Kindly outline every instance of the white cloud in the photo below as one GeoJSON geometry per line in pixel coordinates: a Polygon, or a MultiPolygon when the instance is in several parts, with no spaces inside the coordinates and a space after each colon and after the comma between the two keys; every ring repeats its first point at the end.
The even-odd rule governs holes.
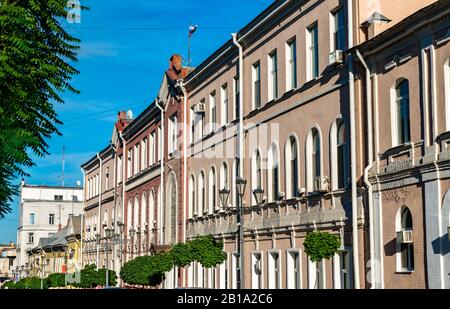
{"type": "Polygon", "coordinates": [[[78,53],[78,57],[81,59],[96,57],[114,57],[118,55],[121,48],[118,45],[108,42],[97,41],[99,42],[82,42],[80,50],[78,53]]]}

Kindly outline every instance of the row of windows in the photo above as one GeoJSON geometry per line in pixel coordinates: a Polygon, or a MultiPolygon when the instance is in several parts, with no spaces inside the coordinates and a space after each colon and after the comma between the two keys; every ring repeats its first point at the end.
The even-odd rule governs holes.
{"type": "MultiPolygon", "coordinates": [[[[304,288],[315,289],[322,289],[326,288],[326,277],[325,273],[326,269],[324,262],[315,263],[308,259],[308,263],[307,267],[303,267],[302,262],[301,249],[289,249],[283,252],[275,249],[264,252],[253,252],[250,257],[251,286],[246,288],[259,289],[280,289],[284,287],[288,289],[300,289],[304,288]],[[302,279],[304,271],[307,273],[307,284],[303,284],[302,279]],[[284,279],[282,272],[283,268],[286,271],[284,279]],[[281,264],[285,264],[285,269],[281,264]]],[[[224,263],[215,268],[208,269],[204,268],[198,263],[192,263],[188,270],[188,287],[195,287],[229,289],[227,288],[236,289],[239,274],[237,268],[239,256],[234,253],[224,263]]],[[[333,264],[333,288],[348,289],[352,288],[351,271],[351,256],[349,251],[342,251],[335,255],[332,260],[333,264]]]]}
{"type": "MultiPolygon", "coordinates": [[[[36,214],[34,213],[30,213],[29,222],[30,225],[32,225],[36,224],[36,214]]],[[[50,225],[54,225],[55,223],[55,214],[49,214],[48,217],[48,224],[50,225]]]]}
{"type": "MultiPolygon", "coordinates": [[[[216,124],[219,123],[221,127],[229,123],[230,110],[229,112],[228,85],[226,82],[220,89],[221,96],[220,100],[221,110],[220,118],[217,117],[217,95],[216,90],[212,91],[209,96],[209,130],[204,130],[205,122],[205,116],[203,112],[197,114],[193,106],[191,110],[191,143],[218,129],[216,124]]],[[[266,87],[263,87],[261,73],[261,61],[255,62],[252,66],[252,110],[262,107],[262,90],[267,88],[267,96],[269,102],[279,97],[279,63],[278,50],[276,49],[268,54],[267,65],[267,82],[266,87]]],[[[319,77],[319,36],[318,21],[307,27],[306,34],[306,52],[307,56],[305,65],[306,71],[306,82],[319,77]]],[[[285,51],[286,93],[298,87],[298,64],[297,37],[293,37],[286,42],[284,49],[285,51]]],[[[332,11],[330,15],[332,19],[330,33],[331,50],[345,50],[346,39],[344,11],[341,7],[332,11]]],[[[239,82],[239,78],[234,78],[234,120],[239,116],[239,95],[240,91],[239,82]]],[[[203,99],[199,103],[204,106],[207,100],[203,99]]]]}
{"type": "MultiPolygon", "coordinates": [[[[214,166],[210,169],[207,184],[205,172],[201,171],[198,176],[197,181],[195,176],[191,175],[189,182],[189,213],[191,218],[197,215],[202,216],[204,212],[210,214],[221,209],[217,197],[221,189],[229,189],[229,171],[228,166],[225,161],[220,167],[219,181],[217,185],[216,170],[214,166]],[[210,192],[208,205],[206,199],[206,189],[210,192]]],[[[265,154],[256,149],[251,159],[251,190],[266,189],[268,202],[273,202],[282,198],[280,180],[280,169],[279,150],[277,145],[273,143],[265,154]],[[266,187],[262,184],[264,171],[266,172],[266,187]]],[[[332,124],[330,133],[332,149],[330,153],[330,160],[332,167],[331,189],[334,190],[346,188],[348,183],[348,154],[346,138],[346,126],[342,120],[338,119],[332,124]]],[[[322,182],[327,180],[323,177],[322,158],[322,142],[319,128],[315,127],[308,132],[306,144],[306,174],[308,192],[321,191],[322,182]]],[[[305,191],[300,188],[300,167],[299,144],[295,135],[291,135],[285,145],[283,174],[285,178],[285,194],[288,199],[297,197],[305,191]]],[[[236,198],[234,181],[237,177],[233,177],[232,197],[236,198]]],[[[257,204],[253,196],[252,205],[257,204]]],[[[233,170],[234,175],[238,174],[233,170]]]]}
{"type": "MultiPolygon", "coordinates": [[[[160,145],[161,132],[159,127],[157,131],[153,132],[128,150],[127,159],[128,159],[127,170],[127,180],[134,176],[152,166],[157,163],[157,162],[161,157],[159,146],[157,149],[157,145],[160,145]]],[[[122,157],[119,160],[119,182],[123,181],[122,180],[122,170],[123,166],[122,157]]]]}

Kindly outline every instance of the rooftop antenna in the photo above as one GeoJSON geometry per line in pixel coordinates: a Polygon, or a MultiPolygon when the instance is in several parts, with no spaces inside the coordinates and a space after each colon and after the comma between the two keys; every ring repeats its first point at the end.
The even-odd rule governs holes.
{"type": "Polygon", "coordinates": [[[62,171],[61,182],[61,186],[64,187],[65,185],[64,177],[65,175],[65,145],[63,145],[62,152],[62,171]]]}

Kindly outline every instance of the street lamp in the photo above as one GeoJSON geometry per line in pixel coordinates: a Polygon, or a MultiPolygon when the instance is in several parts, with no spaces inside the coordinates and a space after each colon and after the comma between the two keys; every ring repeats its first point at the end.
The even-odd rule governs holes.
{"type": "Polygon", "coordinates": [[[129,230],[129,234],[131,239],[130,254],[131,259],[133,256],[133,254],[132,254],[134,250],[133,251],[134,245],[134,239],[136,232],[136,231],[132,226],[129,230]]]}
{"type": "Polygon", "coordinates": [[[238,248],[239,262],[238,268],[239,276],[238,289],[244,289],[244,254],[243,250],[244,246],[244,235],[243,230],[244,232],[243,211],[243,198],[245,191],[247,181],[241,177],[236,179],[237,192],[240,198],[240,202],[238,214],[237,218],[239,231],[239,244],[238,248]]]}
{"type": "Polygon", "coordinates": [[[231,191],[223,187],[223,189],[219,191],[219,195],[221,203],[224,209],[226,209],[228,206],[228,200],[230,192],[231,191]]]}
{"type": "Polygon", "coordinates": [[[109,265],[108,260],[109,246],[109,239],[112,239],[114,236],[114,230],[112,229],[107,229],[105,230],[106,238],[105,236],[106,244],[106,288],[109,288],[109,265]]]}
{"type": "Polygon", "coordinates": [[[253,190],[253,194],[255,198],[257,205],[260,206],[262,205],[264,197],[264,190],[260,188],[256,188],[258,189],[253,190]]]}

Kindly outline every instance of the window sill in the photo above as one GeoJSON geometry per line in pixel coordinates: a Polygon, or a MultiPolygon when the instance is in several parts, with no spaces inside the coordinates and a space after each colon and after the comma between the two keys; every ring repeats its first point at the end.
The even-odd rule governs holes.
{"type": "Polygon", "coordinates": [[[414,270],[399,270],[401,271],[396,271],[395,274],[406,275],[414,273],[414,270]]]}

